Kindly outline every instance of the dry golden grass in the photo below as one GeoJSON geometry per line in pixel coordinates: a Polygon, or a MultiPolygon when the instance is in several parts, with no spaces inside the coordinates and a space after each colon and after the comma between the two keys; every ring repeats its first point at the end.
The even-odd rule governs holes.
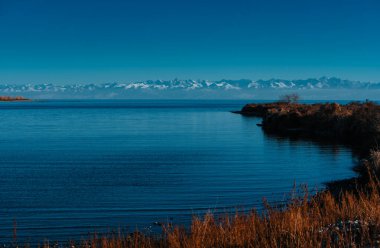
{"type": "MultiPolygon", "coordinates": [[[[378,178],[371,174],[371,167],[368,167],[369,174],[368,181],[353,192],[342,192],[338,197],[327,191],[311,197],[306,192],[300,197],[291,200],[283,209],[273,208],[267,204],[263,212],[252,211],[248,213],[237,213],[233,215],[216,216],[208,214],[202,218],[194,218],[189,229],[178,227],[163,227],[163,235],[159,238],[149,237],[137,232],[131,235],[116,234],[100,237],[95,236],[91,239],[76,244],[72,243],[70,247],[103,248],[142,247],[204,248],[209,247],[296,247],[380,247],[380,184],[378,178]]],[[[366,165],[375,167],[380,161],[377,152],[372,152],[372,158],[366,165]]],[[[44,244],[46,248],[52,245],[44,244]]]]}
{"type": "Polygon", "coordinates": [[[340,196],[339,200],[335,199],[329,192],[323,193],[309,201],[306,196],[303,200],[292,202],[284,211],[268,209],[263,215],[253,212],[246,214],[238,214],[226,217],[220,221],[216,221],[213,215],[208,215],[202,220],[194,219],[189,233],[179,227],[167,232],[168,247],[376,247],[380,238],[380,201],[377,183],[376,188],[371,188],[371,194],[361,192],[357,194],[351,193],[345,193],[340,196]]]}
{"type": "Polygon", "coordinates": [[[157,239],[137,233],[127,236],[117,235],[92,239],[73,246],[80,247],[97,247],[108,248],[131,247],[171,247],[175,248],[186,247],[192,248],[211,247],[380,247],[380,201],[378,189],[378,183],[371,193],[361,192],[357,194],[351,193],[343,193],[338,200],[327,192],[319,195],[310,201],[306,199],[293,202],[283,211],[268,208],[262,215],[253,211],[247,214],[238,214],[226,216],[220,220],[211,214],[206,215],[203,219],[195,218],[189,230],[178,227],[165,229],[163,238],[157,239]]]}

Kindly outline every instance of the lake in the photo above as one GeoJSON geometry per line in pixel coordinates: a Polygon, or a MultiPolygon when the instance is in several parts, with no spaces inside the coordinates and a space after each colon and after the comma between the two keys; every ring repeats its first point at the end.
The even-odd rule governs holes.
{"type": "Polygon", "coordinates": [[[137,228],[146,232],[157,232],[160,228],[158,223],[188,224],[192,215],[202,215],[208,211],[215,212],[233,211],[237,208],[249,209],[253,207],[260,208],[264,196],[271,202],[280,202],[287,198],[294,184],[307,184],[310,189],[323,188],[323,183],[333,180],[353,177],[354,173],[351,169],[356,160],[350,149],[341,145],[268,136],[256,125],[261,119],[232,114],[230,110],[239,110],[248,101],[105,100],[62,101],[0,102],[0,239],[1,243],[12,242],[14,222],[17,226],[17,237],[19,241],[33,243],[47,239],[63,241],[88,237],[88,233],[113,231],[121,228],[130,233],[137,228]]]}

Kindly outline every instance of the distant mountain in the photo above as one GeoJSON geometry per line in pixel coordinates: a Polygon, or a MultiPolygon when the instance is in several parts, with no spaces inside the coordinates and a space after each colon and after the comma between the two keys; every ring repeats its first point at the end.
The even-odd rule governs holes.
{"type": "Polygon", "coordinates": [[[217,81],[201,80],[181,80],[177,79],[165,81],[159,80],[153,80],[123,83],[85,84],[76,84],[60,85],[48,83],[40,84],[26,84],[20,85],[0,84],[0,95],[21,95],[27,97],[50,98],[162,98],[200,97],[198,98],[234,97],[243,98],[255,93],[263,91],[273,90],[300,91],[317,89],[318,90],[323,90],[327,89],[332,90],[344,89],[345,90],[380,89],[380,83],[375,83],[345,80],[333,77],[322,77],[318,79],[294,80],[271,79],[269,80],[221,80],[217,81]]]}

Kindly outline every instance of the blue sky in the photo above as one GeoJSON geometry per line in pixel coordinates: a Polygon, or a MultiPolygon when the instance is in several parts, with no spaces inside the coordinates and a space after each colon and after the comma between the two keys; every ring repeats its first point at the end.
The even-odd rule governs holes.
{"type": "Polygon", "coordinates": [[[136,80],[185,78],[202,79],[279,78],[292,79],[325,76],[336,76],[349,79],[380,82],[380,0],[233,0],[208,1],[190,0],[124,0],[93,0],[89,1],[71,0],[60,1],[42,0],[0,0],[0,83],[20,83],[49,82],[56,83],[132,81],[136,80]]]}

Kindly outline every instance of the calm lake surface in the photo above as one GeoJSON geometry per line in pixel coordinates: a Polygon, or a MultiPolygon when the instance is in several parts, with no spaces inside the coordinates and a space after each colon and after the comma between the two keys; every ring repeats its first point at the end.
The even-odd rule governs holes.
{"type": "Polygon", "coordinates": [[[172,222],[178,224],[188,224],[192,214],[202,214],[208,211],[226,211],[240,207],[260,207],[263,196],[272,201],[282,201],[290,191],[294,183],[307,183],[309,188],[322,187],[324,182],[355,176],[351,169],[356,161],[349,149],[342,146],[266,136],[256,124],[262,121],[258,118],[250,118],[230,113],[229,110],[238,110],[248,101],[105,101],[47,101],[0,103],[0,242],[5,243],[12,241],[14,220],[17,224],[17,236],[19,241],[34,242],[46,240],[80,239],[95,231],[99,233],[120,228],[131,232],[137,227],[146,232],[160,229],[154,222],[172,222]]]}

